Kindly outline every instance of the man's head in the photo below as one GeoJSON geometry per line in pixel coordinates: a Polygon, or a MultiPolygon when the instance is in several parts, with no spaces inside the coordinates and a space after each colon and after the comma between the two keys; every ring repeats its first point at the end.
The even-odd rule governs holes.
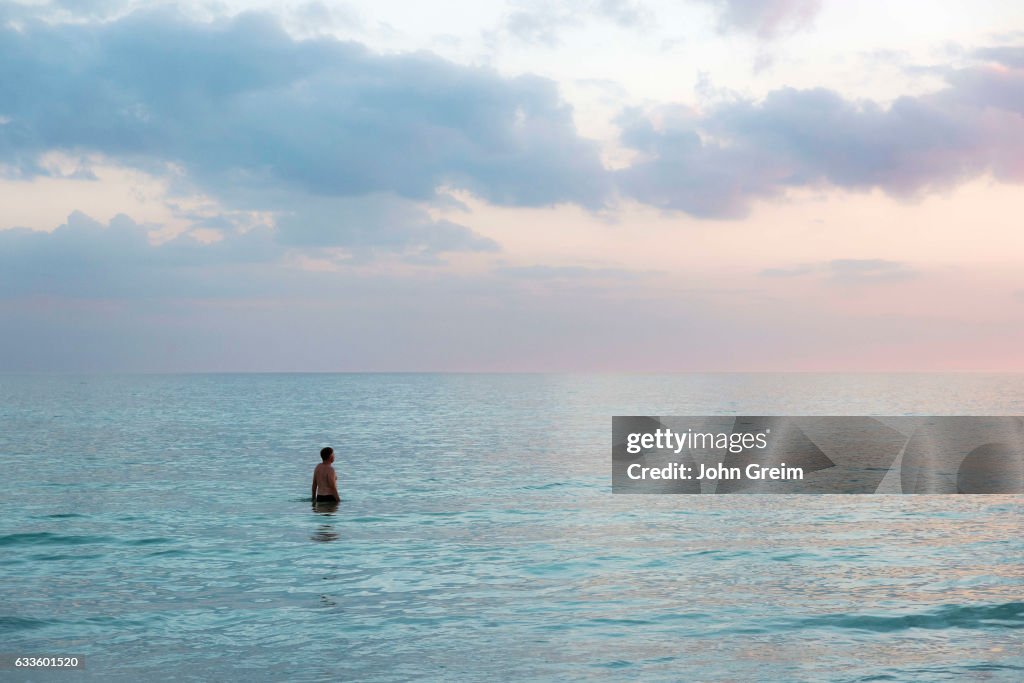
{"type": "Polygon", "coordinates": [[[323,462],[333,462],[334,458],[334,450],[330,447],[324,447],[320,452],[321,457],[323,462]]]}

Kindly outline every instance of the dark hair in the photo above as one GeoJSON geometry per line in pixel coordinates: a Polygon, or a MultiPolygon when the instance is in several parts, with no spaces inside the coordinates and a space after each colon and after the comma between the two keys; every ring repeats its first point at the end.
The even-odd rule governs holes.
{"type": "Polygon", "coordinates": [[[321,459],[325,461],[328,460],[334,451],[331,447],[324,447],[320,452],[321,459]]]}

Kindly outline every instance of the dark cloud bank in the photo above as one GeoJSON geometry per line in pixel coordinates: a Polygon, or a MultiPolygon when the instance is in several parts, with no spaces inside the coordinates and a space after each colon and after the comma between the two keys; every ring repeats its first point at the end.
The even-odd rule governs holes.
{"type": "Polygon", "coordinates": [[[282,242],[399,250],[419,241],[430,251],[491,250],[496,246],[463,226],[430,221],[421,204],[437,199],[440,186],[459,187],[500,205],[543,206],[566,201],[597,209],[607,199],[609,180],[599,161],[597,145],[576,135],[569,107],[560,100],[554,83],[535,77],[503,78],[488,70],[457,66],[429,54],[378,56],[360,45],[332,40],[293,40],[269,17],[251,14],[203,25],[167,13],[139,13],[108,23],[64,24],[26,23],[20,31],[8,26],[0,31],[0,127],[0,157],[9,171],[24,176],[43,173],[38,156],[46,151],[95,152],[155,174],[166,174],[170,163],[184,170],[186,185],[215,197],[229,208],[272,211],[278,216],[282,242]]]}
{"type": "Polygon", "coordinates": [[[949,87],[930,95],[899,98],[889,106],[848,100],[828,89],[797,90],[788,88],[771,92],[762,102],[740,100],[719,104],[700,117],[685,107],[665,107],[653,112],[629,111],[620,116],[624,143],[646,154],[646,158],[617,174],[620,191],[643,202],[708,218],[743,217],[754,199],[771,199],[794,187],[832,186],[853,190],[879,189],[898,197],[912,197],[930,190],[949,188],[988,172],[1005,182],[1022,182],[1024,173],[1024,69],[981,66],[945,72],[949,87]]]}

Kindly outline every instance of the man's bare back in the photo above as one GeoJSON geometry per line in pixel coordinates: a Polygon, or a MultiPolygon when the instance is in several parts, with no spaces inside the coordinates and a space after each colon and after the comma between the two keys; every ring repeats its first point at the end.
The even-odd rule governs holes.
{"type": "Polygon", "coordinates": [[[316,466],[313,474],[312,493],[313,501],[323,501],[332,499],[340,503],[340,496],[337,489],[336,474],[332,464],[334,460],[333,450],[325,448],[321,453],[323,461],[316,466]]]}

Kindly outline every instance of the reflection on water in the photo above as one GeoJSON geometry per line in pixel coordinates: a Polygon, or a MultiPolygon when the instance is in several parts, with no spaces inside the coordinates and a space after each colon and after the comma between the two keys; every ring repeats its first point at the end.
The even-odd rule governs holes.
{"type": "Polygon", "coordinates": [[[1024,499],[1020,496],[613,496],[610,491],[610,418],[614,414],[1024,414],[1024,378],[1017,376],[629,376],[232,375],[104,378],[0,377],[0,463],[0,641],[8,652],[73,652],[89,659],[85,680],[188,678],[327,680],[653,679],[658,680],[939,680],[959,677],[1019,681],[1024,673],[1024,499]],[[309,504],[310,476],[322,445],[333,444],[344,504],[309,504]],[[77,455],[43,470],[39,464],[72,443],[77,455]],[[248,467],[224,467],[242,448],[248,467]]]}
{"type": "Polygon", "coordinates": [[[312,508],[315,514],[332,515],[337,512],[339,504],[338,502],[324,502],[314,501],[312,504],[312,508]]]}
{"type": "Polygon", "coordinates": [[[319,542],[330,542],[335,541],[339,538],[339,534],[332,525],[327,524],[323,524],[315,530],[311,537],[312,540],[319,542]]]}
{"type": "MultiPolygon", "coordinates": [[[[311,537],[312,540],[318,542],[331,542],[335,541],[339,538],[339,534],[333,524],[325,523],[319,526],[314,532],[311,537]]],[[[335,515],[338,509],[338,502],[323,502],[313,501],[312,508],[315,514],[329,517],[335,515]]]]}

